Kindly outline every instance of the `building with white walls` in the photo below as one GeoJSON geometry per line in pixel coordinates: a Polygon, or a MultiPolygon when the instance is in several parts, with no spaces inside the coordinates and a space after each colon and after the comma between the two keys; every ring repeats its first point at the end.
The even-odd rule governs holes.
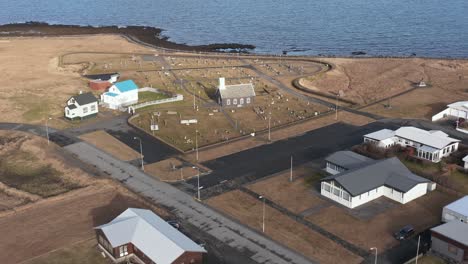
{"type": "Polygon", "coordinates": [[[117,109],[134,104],[138,102],[138,86],[131,80],[125,80],[127,81],[118,82],[113,85],[109,88],[107,92],[103,93],[101,96],[101,102],[109,108],[113,109],[117,109]]]}
{"type": "Polygon", "coordinates": [[[403,204],[407,203],[426,194],[427,192],[435,189],[435,184],[428,180],[412,173],[402,164],[398,158],[392,158],[381,160],[373,160],[354,153],[350,156],[349,153],[338,152],[328,157],[326,170],[329,171],[329,165],[337,166],[330,171],[333,174],[321,180],[321,195],[331,199],[349,208],[354,208],[361,205],[383,196],[403,204]]]}
{"type": "Polygon", "coordinates": [[[366,135],[364,135],[364,143],[371,143],[375,144],[379,147],[386,148],[396,145],[412,148],[416,157],[437,163],[443,158],[458,150],[458,147],[460,140],[449,137],[448,134],[438,130],[434,130],[428,131],[414,127],[407,126],[409,127],[402,127],[396,130],[383,129],[366,135]]]}

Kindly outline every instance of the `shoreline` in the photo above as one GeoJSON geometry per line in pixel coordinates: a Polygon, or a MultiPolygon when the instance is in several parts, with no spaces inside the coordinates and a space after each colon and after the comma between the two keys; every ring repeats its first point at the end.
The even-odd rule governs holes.
{"type": "Polygon", "coordinates": [[[90,26],[58,24],[52,24],[41,22],[29,21],[31,22],[4,24],[0,25],[0,39],[4,37],[45,37],[74,36],[85,35],[116,34],[122,36],[130,41],[153,48],[166,49],[170,51],[175,51],[201,53],[235,54],[237,55],[244,54],[269,57],[288,57],[324,59],[405,59],[451,60],[468,60],[468,57],[448,57],[426,56],[419,56],[415,54],[404,56],[374,55],[370,55],[363,51],[352,52],[348,55],[318,54],[305,55],[285,54],[255,53],[256,46],[248,44],[232,43],[217,43],[202,45],[189,45],[170,41],[168,37],[162,36],[163,29],[149,26],[90,26]]]}
{"type": "Polygon", "coordinates": [[[193,46],[185,44],[172,42],[166,37],[161,36],[163,30],[159,28],[144,26],[128,26],[124,27],[112,26],[85,26],[75,25],[51,24],[40,22],[27,22],[25,23],[16,23],[0,25],[0,37],[30,37],[53,36],[93,35],[102,34],[119,34],[145,44],[152,45],[156,47],[175,50],[198,52],[224,52],[249,53],[256,48],[254,45],[234,43],[216,43],[204,45],[195,45],[193,46]]]}

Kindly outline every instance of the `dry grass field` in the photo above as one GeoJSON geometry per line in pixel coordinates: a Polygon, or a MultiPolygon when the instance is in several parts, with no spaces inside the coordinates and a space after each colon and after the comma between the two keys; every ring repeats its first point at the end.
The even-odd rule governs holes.
{"type": "Polygon", "coordinates": [[[0,109],[1,113],[0,122],[17,122],[36,123],[43,122],[47,116],[56,117],[50,122],[51,126],[61,127],[66,126],[60,119],[63,115],[63,108],[67,99],[81,90],[87,90],[86,80],[80,77],[79,72],[89,65],[82,63],[74,65],[69,65],[63,68],[59,66],[59,57],[65,53],[82,51],[93,52],[155,52],[147,48],[133,44],[118,36],[112,35],[98,35],[94,36],[60,37],[34,38],[25,37],[19,38],[2,38],[0,45],[0,59],[5,62],[0,65],[0,69],[3,73],[2,84],[0,88],[0,109]]]}
{"type": "MultiPolygon", "coordinates": [[[[265,234],[278,242],[287,246],[320,263],[359,263],[364,259],[353,254],[331,240],[323,236],[296,222],[273,208],[266,206],[265,219],[265,234]]],[[[207,201],[208,204],[220,210],[243,223],[261,232],[262,230],[262,202],[240,191],[232,191],[212,198],[207,201]]]]}
{"type": "Polygon", "coordinates": [[[164,160],[151,164],[145,165],[145,172],[157,178],[162,181],[172,182],[190,179],[198,174],[198,170],[184,163],[178,159],[174,158],[171,158],[164,160]]]}
{"type": "Polygon", "coordinates": [[[354,59],[329,58],[325,59],[336,67],[332,71],[307,78],[301,82],[312,90],[331,94],[343,89],[346,98],[364,105],[373,101],[387,97],[409,89],[416,83],[423,80],[435,88],[426,90],[413,97],[401,96],[405,100],[404,107],[416,109],[422,105],[426,107],[440,103],[452,102],[458,95],[458,100],[467,99],[468,78],[464,77],[468,75],[468,61],[458,60],[442,60],[413,58],[403,59],[354,59]],[[432,98],[428,100],[418,96],[423,95],[432,98]]]}
{"type": "Polygon", "coordinates": [[[89,143],[108,153],[121,160],[125,161],[129,161],[134,160],[140,158],[140,153],[139,153],[106,132],[104,131],[100,130],[94,132],[88,133],[80,136],[80,138],[89,143]]]}
{"type": "Polygon", "coordinates": [[[404,205],[399,204],[394,207],[389,209],[366,221],[359,219],[348,213],[348,209],[335,205],[325,208],[318,213],[307,217],[307,220],[348,241],[363,248],[377,247],[381,250],[385,250],[399,243],[393,238],[392,234],[404,226],[410,224],[414,226],[417,233],[438,224],[441,220],[441,211],[444,206],[457,199],[455,196],[439,191],[433,191],[424,196],[404,205]]]}

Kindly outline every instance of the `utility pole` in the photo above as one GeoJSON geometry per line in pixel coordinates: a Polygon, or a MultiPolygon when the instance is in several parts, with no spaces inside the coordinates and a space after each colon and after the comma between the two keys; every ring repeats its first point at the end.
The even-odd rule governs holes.
{"type": "Polygon", "coordinates": [[[294,181],[293,180],[293,157],[291,154],[291,160],[290,175],[290,182],[294,181]]]}
{"type": "Polygon", "coordinates": [[[418,262],[419,249],[420,245],[420,236],[418,236],[418,242],[416,255],[415,264],[419,263],[418,262]]]}
{"type": "Polygon", "coordinates": [[[335,120],[338,120],[338,96],[339,96],[337,92],[336,97],[335,112],[335,120]]]}
{"type": "Polygon", "coordinates": [[[143,157],[142,146],[142,142],[141,138],[137,137],[134,137],[134,140],[139,140],[140,146],[140,151],[141,167],[142,171],[144,171],[144,162],[143,157]]]}
{"type": "Polygon", "coordinates": [[[259,196],[259,199],[263,199],[263,203],[262,216],[262,231],[264,234],[265,230],[265,197],[261,196],[259,196]]]}
{"type": "Polygon", "coordinates": [[[53,118],[49,117],[46,119],[46,129],[47,143],[49,146],[50,142],[49,135],[48,120],[50,120],[53,118]]]}
{"type": "Polygon", "coordinates": [[[271,112],[269,113],[268,124],[268,141],[271,141],[271,112]]]}
{"type": "Polygon", "coordinates": [[[195,140],[196,154],[196,158],[197,164],[199,159],[198,143],[198,130],[196,130],[195,140]]]}

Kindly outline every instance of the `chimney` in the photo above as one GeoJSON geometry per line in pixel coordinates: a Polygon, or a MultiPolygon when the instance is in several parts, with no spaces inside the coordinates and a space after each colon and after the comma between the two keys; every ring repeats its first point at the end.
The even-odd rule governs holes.
{"type": "Polygon", "coordinates": [[[219,88],[220,90],[224,90],[225,88],[225,79],[226,78],[223,77],[219,78],[219,88]]]}

